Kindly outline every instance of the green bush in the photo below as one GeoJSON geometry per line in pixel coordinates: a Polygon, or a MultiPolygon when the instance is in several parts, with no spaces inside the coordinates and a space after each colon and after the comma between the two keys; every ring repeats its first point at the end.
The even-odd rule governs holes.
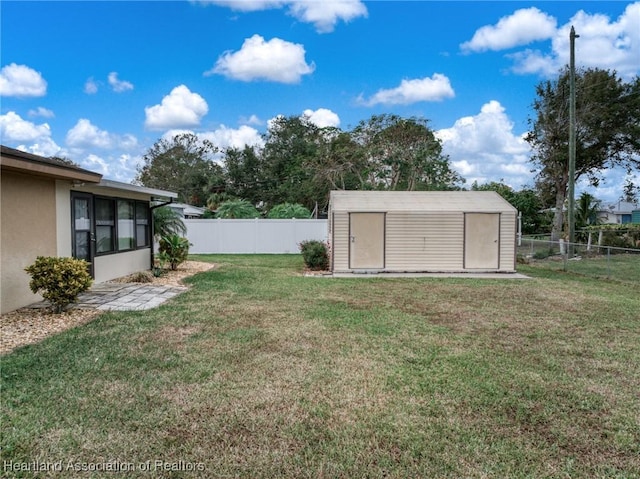
{"type": "Polygon", "coordinates": [[[171,270],[176,270],[179,265],[187,259],[189,248],[191,245],[187,239],[174,234],[172,235],[163,236],[160,240],[159,247],[160,254],[159,255],[160,262],[166,263],[170,265],[171,270]]]}
{"type": "Polygon", "coordinates": [[[315,240],[309,240],[307,241],[303,241],[299,246],[306,266],[312,270],[327,270],[329,266],[329,254],[327,245],[323,242],[315,240]]]}
{"type": "Polygon", "coordinates": [[[48,257],[38,256],[36,262],[24,269],[32,278],[29,285],[32,292],[36,293],[40,292],[45,299],[52,303],[55,313],[61,313],[71,303],[76,302],[79,294],[89,289],[93,281],[88,270],[88,263],[84,260],[65,257],[48,257]]]}
{"type": "Polygon", "coordinates": [[[252,219],[260,217],[260,213],[253,204],[246,200],[227,200],[220,204],[214,217],[224,219],[252,219]]]}
{"type": "Polygon", "coordinates": [[[307,219],[311,218],[311,212],[307,208],[300,204],[284,203],[275,206],[270,210],[267,216],[270,219],[290,219],[294,218],[301,219],[307,219]]]}

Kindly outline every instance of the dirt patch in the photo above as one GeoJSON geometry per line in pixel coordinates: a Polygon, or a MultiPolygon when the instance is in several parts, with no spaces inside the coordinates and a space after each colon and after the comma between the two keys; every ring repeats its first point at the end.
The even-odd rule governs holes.
{"type": "MultiPolygon", "coordinates": [[[[86,323],[98,316],[101,312],[94,309],[82,309],[74,308],[61,314],[53,314],[48,308],[40,308],[36,309],[27,307],[0,316],[0,354],[6,354],[18,347],[39,342],[49,336],[86,323]]],[[[178,267],[177,271],[169,271],[159,277],[153,277],[151,285],[177,286],[184,286],[182,280],[197,273],[212,269],[216,266],[211,263],[191,261],[186,261],[178,267]]],[[[114,282],[127,282],[132,276],[115,279],[114,282]]]]}

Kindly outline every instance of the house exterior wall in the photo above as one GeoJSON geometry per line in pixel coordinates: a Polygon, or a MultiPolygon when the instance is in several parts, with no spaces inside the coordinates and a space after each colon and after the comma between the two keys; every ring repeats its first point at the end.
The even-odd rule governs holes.
{"type": "Polygon", "coordinates": [[[37,256],[55,256],[57,252],[56,219],[56,203],[55,182],[51,179],[2,171],[0,189],[1,257],[0,312],[3,313],[14,310],[40,300],[41,296],[32,294],[29,288],[30,277],[23,269],[34,262],[37,256]]]}
{"type": "MultiPolygon", "coordinates": [[[[57,256],[72,256],[71,192],[75,191],[94,194],[101,197],[113,197],[149,201],[149,195],[132,192],[122,193],[124,192],[113,193],[96,186],[72,186],[70,182],[62,181],[56,181],[56,209],[57,219],[56,232],[58,240],[57,256]]],[[[124,276],[151,268],[150,247],[136,250],[102,255],[94,257],[94,282],[98,283],[124,276]]]]}
{"type": "Polygon", "coordinates": [[[150,251],[149,247],[142,249],[94,257],[94,262],[95,282],[98,283],[125,276],[141,271],[149,270],[151,266],[150,251]]]}

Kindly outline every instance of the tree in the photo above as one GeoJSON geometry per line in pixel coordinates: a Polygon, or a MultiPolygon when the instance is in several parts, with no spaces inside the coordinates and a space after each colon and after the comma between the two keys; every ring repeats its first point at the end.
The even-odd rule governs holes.
{"type": "Polygon", "coordinates": [[[521,225],[523,234],[533,234],[542,232],[547,225],[546,215],[540,211],[543,209],[541,200],[535,190],[527,188],[517,191],[501,182],[491,182],[480,185],[475,181],[470,188],[474,191],[494,191],[498,193],[513,206],[516,208],[521,215],[522,220],[521,225]]]}
{"type": "Polygon", "coordinates": [[[287,203],[283,203],[275,206],[270,210],[267,216],[270,219],[289,219],[293,218],[302,219],[306,219],[311,218],[311,212],[307,208],[302,205],[298,204],[287,203]]]}
{"type": "Polygon", "coordinates": [[[369,120],[360,122],[352,133],[356,142],[363,147],[367,163],[365,171],[369,185],[372,189],[395,190],[444,190],[459,189],[459,185],[465,181],[450,167],[448,158],[442,154],[442,145],[428,126],[428,120],[413,118],[406,119],[395,115],[373,115],[369,120]]]}
{"type": "Polygon", "coordinates": [[[264,187],[265,181],[263,169],[262,160],[255,148],[247,145],[243,149],[235,148],[229,148],[225,151],[224,160],[224,168],[226,176],[226,191],[229,195],[246,199],[253,204],[257,204],[264,199],[264,187]]]}
{"type": "MultiPolygon", "coordinates": [[[[598,186],[606,169],[620,165],[629,171],[640,166],[640,160],[637,155],[640,150],[640,81],[637,76],[631,83],[625,83],[613,72],[597,69],[587,69],[576,73],[576,170],[575,180],[585,176],[593,186],[598,186]]],[[[536,185],[547,205],[553,200],[555,209],[552,239],[559,239],[563,228],[564,218],[563,212],[569,183],[568,147],[569,129],[569,71],[565,67],[557,80],[541,82],[536,88],[536,98],[533,105],[536,115],[534,120],[530,119],[531,129],[526,138],[534,150],[531,160],[537,172],[536,185]]]]}
{"type": "Polygon", "coordinates": [[[260,217],[260,212],[252,204],[246,200],[230,200],[224,202],[219,206],[215,216],[216,218],[227,219],[251,219],[260,217]]]}
{"type": "Polygon", "coordinates": [[[315,170],[309,166],[316,164],[321,145],[329,140],[324,130],[315,125],[306,117],[293,116],[289,117],[280,116],[273,120],[265,137],[265,145],[262,151],[262,158],[264,185],[264,196],[262,200],[269,206],[281,203],[299,203],[310,209],[314,207],[316,202],[328,196],[328,184],[315,181],[315,170]]]}
{"type": "Polygon", "coordinates": [[[135,181],[144,186],[177,192],[179,201],[199,206],[203,206],[210,193],[208,192],[214,185],[219,184],[224,175],[221,166],[215,163],[213,156],[219,151],[212,143],[206,140],[201,140],[194,134],[188,133],[174,136],[171,140],[160,139],[151,147],[143,157],[143,165],[139,166],[135,181]]]}
{"type": "Polygon", "coordinates": [[[640,196],[640,186],[634,184],[632,177],[628,176],[623,187],[623,193],[621,199],[626,202],[633,203],[637,203],[640,196]]]}

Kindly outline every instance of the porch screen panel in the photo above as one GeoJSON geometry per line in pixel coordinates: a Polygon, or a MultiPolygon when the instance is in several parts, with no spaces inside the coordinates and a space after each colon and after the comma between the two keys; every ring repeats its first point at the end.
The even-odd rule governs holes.
{"type": "Polygon", "coordinates": [[[99,198],[95,198],[96,222],[96,253],[103,253],[110,252],[115,250],[114,232],[115,226],[115,214],[114,201],[109,199],[99,198]]]}
{"type": "Polygon", "coordinates": [[[134,208],[135,202],[127,200],[118,200],[118,250],[120,251],[134,249],[135,245],[134,212],[134,208]]]}
{"type": "Polygon", "coordinates": [[[149,246],[150,242],[149,225],[149,208],[148,204],[141,202],[136,202],[136,247],[142,247],[149,246]]]}

